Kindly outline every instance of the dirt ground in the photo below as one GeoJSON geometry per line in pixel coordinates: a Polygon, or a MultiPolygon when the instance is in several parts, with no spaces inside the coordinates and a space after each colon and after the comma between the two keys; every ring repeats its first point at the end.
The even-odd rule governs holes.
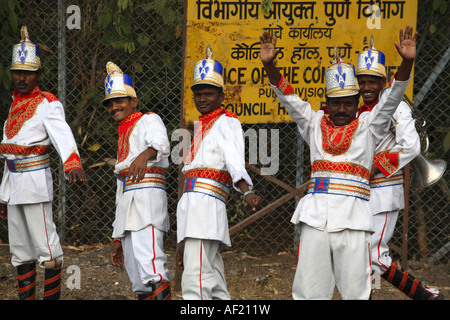
{"type": "MultiPolygon", "coordinates": [[[[131,286],[125,269],[112,266],[109,260],[111,245],[96,245],[92,246],[72,247],[68,246],[64,247],[65,257],[65,264],[63,272],[61,299],[70,300],[136,300],[137,296],[131,291],[131,286]],[[76,286],[77,282],[73,280],[78,269],[80,274],[79,288],[68,288],[76,286]]],[[[245,252],[225,251],[222,255],[224,260],[228,289],[233,300],[292,300],[291,287],[295,269],[296,259],[294,255],[286,252],[264,256],[253,256],[245,252]]],[[[450,281],[449,264],[427,265],[411,262],[408,271],[430,287],[438,288],[446,298],[450,297],[450,281]]],[[[10,262],[9,248],[7,244],[0,244],[0,300],[17,300],[17,284],[16,271],[10,262]]],[[[380,289],[374,289],[373,300],[408,300],[410,299],[383,279],[379,280],[380,289]]],[[[180,288],[176,279],[179,274],[175,272],[175,252],[168,252],[168,268],[171,272],[172,292],[172,300],[182,300],[180,288]]],[[[43,279],[43,270],[39,270],[37,278],[37,299],[42,299],[43,279]]],[[[336,290],[333,300],[339,300],[340,296],[336,290]]]]}

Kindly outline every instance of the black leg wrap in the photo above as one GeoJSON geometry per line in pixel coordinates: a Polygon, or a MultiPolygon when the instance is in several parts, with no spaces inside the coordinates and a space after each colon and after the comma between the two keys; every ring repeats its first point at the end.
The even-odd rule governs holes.
{"type": "Polygon", "coordinates": [[[152,284],[153,290],[153,300],[171,300],[171,288],[169,280],[164,282],[160,282],[152,284]]]}
{"type": "Polygon", "coordinates": [[[18,266],[17,269],[18,280],[19,298],[21,300],[35,300],[35,294],[36,272],[36,263],[32,262],[18,266]]]}
{"type": "Polygon", "coordinates": [[[152,289],[152,293],[148,293],[138,294],[138,300],[171,300],[171,288],[169,280],[164,282],[160,282],[152,284],[151,285],[152,289]]]}
{"type": "Polygon", "coordinates": [[[45,269],[44,292],[44,300],[57,300],[60,298],[61,286],[61,281],[62,269],[60,268],[56,268],[52,269],[45,269]]]}
{"type": "Polygon", "coordinates": [[[392,263],[391,267],[381,276],[404,293],[409,297],[414,300],[430,300],[434,299],[439,298],[440,295],[436,295],[431,292],[424,286],[420,282],[420,281],[406,271],[398,268],[397,263],[392,263]]]}
{"type": "Polygon", "coordinates": [[[152,299],[153,295],[152,293],[151,293],[141,293],[143,294],[138,294],[138,300],[154,300],[152,299]]]}

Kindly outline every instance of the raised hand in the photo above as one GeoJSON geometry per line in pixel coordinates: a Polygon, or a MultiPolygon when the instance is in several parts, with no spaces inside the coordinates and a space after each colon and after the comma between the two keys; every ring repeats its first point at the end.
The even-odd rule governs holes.
{"type": "Polygon", "coordinates": [[[403,29],[400,29],[399,36],[399,42],[401,43],[394,42],[398,52],[403,59],[408,60],[414,60],[416,56],[416,44],[418,33],[413,31],[413,27],[407,25],[403,34],[403,29]]]}
{"type": "Polygon", "coordinates": [[[272,37],[268,31],[264,31],[260,38],[261,47],[260,50],[260,58],[262,62],[267,75],[271,84],[277,85],[281,77],[281,75],[275,65],[274,61],[276,57],[281,50],[276,48],[276,41],[277,41],[276,37],[272,37]]]}
{"type": "Polygon", "coordinates": [[[400,29],[399,36],[399,42],[401,43],[394,42],[394,46],[395,45],[399,54],[403,59],[401,64],[396,74],[395,75],[395,79],[398,80],[405,81],[409,79],[412,69],[416,55],[416,44],[418,35],[417,32],[413,33],[413,28],[408,25],[407,24],[404,33],[402,28],[400,29]]]}
{"type": "Polygon", "coordinates": [[[281,50],[276,48],[276,41],[277,41],[276,37],[272,37],[268,31],[264,31],[262,35],[260,37],[261,46],[260,53],[260,57],[263,64],[269,64],[273,62],[280,51],[281,50]]]}

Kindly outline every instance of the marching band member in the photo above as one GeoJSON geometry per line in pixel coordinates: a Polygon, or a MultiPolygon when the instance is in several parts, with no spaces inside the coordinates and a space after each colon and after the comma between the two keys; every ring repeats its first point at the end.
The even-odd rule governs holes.
{"type": "Polygon", "coordinates": [[[36,261],[45,269],[44,300],[59,299],[61,286],[61,268],[63,264],[63,253],[52,215],[53,185],[49,153],[50,143],[54,146],[64,165],[64,174],[69,183],[86,181],[86,176],[82,168],[79,154],[73,134],[65,119],[64,107],[52,93],[41,91],[38,85],[41,74],[41,66],[38,46],[30,41],[27,28],[23,26],[21,30],[21,42],[13,47],[11,71],[14,89],[12,104],[4,128],[3,139],[0,145],[0,154],[6,160],[0,192],[0,215],[6,216],[7,209],[8,229],[12,264],[18,269],[19,299],[35,299],[36,261]]]}
{"type": "Polygon", "coordinates": [[[403,60],[391,88],[381,99],[375,110],[357,117],[359,90],[353,65],[346,63],[336,54],[333,64],[326,70],[326,104],[328,117],[323,109],[315,112],[309,103],[301,100],[295,93],[289,82],[281,75],[274,62],[280,50],[276,48],[276,38],[272,38],[266,30],[261,37],[261,59],[275,93],[296,123],[303,138],[309,144],[312,167],[310,187],[307,195],[300,200],[291,221],[295,224],[301,223],[301,237],[299,242],[297,267],[292,290],[294,299],[331,299],[336,284],[343,299],[369,299],[371,291],[370,234],[372,230],[372,221],[368,202],[370,195],[369,175],[376,146],[388,131],[391,117],[401,100],[409,80],[416,53],[416,35],[412,35],[412,28],[407,26],[404,34],[400,30],[400,44],[394,43],[403,60]]]}
{"type": "MultiPolygon", "coordinates": [[[[420,283],[410,274],[401,269],[390,257],[388,244],[393,234],[400,210],[404,209],[405,200],[404,195],[403,168],[412,160],[420,154],[420,140],[410,108],[405,101],[401,101],[392,117],[392,128],[376,148],[370,178],[370,197],[369,204],[372,215],[374,232],[371,236],[371,245],[372,249],[371,256],[373,269],[390,283],[414,300],[425,300],[443,298],[437,289],[428,288],[420,283]]],[[[356,72],[363,104],[359,109],[359,114],[372,111],[379,101],[379,97],[386,85],[385,55],[375,48],[372,35],[368,49],[359,54],[356,72]]]]}
{"type": "Polygon", "coordinates": [[[117,159],[114,172],[117,178],[116,215],[113,224],[113,234],[114,242],[110,257],[113,265],[120,266],[124,264],[132,284],[132,291],[137,294],[139,300],[171,300],[171,288],[169,280],[169,273],[166,267],[167,257],[163,249],[163,238],[169,227],[166,188],[166,171],[169,165],[168,158],[171,150],[166,128],[162,120],[157,114],[152,112],[144,114],[138,111],[138,100],[131,77],[126,74],[114,63],[108,62],[106,66],[107,74],[105,81],[105,98],[102,104],[108,108],[109,115],[119,124],[118,128],[117,159]]]}
{"type": "Polygon", "coordinates": [[[223,262],[219,250],[223,247],[231,247],[226,208],[226,202],[232,188],[243,193],[244,199],[254,211],[262,199],[252,193],[253,183],[245,168],[243,134],[240,122],[235,114],[222,108],[220,104],[224,101],[222,67],[219,61],[213,59],[211,47],[206,48],[206,58],[195,64],[193,84],[191,88],[194,94],[194,102],[197,109],[201,114],[183,169],[185,180],[185,188],[177,208],[177,236],[180,246],[177,252],[177,265],[183,270],[182,281],[182,293],[185,300],[231,299],[226,284],[223,262]]]}

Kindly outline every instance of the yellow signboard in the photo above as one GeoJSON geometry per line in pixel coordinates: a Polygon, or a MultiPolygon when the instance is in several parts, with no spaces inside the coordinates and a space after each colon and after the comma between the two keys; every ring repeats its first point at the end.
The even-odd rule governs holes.
{"type": "MultiPolygon", "coordinates": [[[[386,55],[386,70],[390,79],[402,61],[393,43],[399,40],[399,30],[409,24],[416,29],[417,7],[417,0],[400,1],[370,0],[313,1],[241,0],[186,0],[184,59],[183,118],[186,124],[191,124],[198,120],[199,115],[193,102],[193,94],[191,90],[194,64],[205,57],[205,47],[210,44],[214,53],[214,59],[220,61],[224,68],[225,100],[223,107],[235,113],[243,123],[268,123],[291,122],[292,120],[275,97],[259,58],[260,46],[259,37],[265,29],[278,37],[277,46],[282,49],[277,64],[282,74],[288,79],[299,96],[310,103],[316,111],[325,102],[325,70],[332,62],[334,55],[334,45],[338,48],[342,59],[356,66],[358,54],[367,48],[370,36],[373,35],[376,48],[386,55]]],[[[412,81],[405,93],[412,99],[412,81]]]]}

